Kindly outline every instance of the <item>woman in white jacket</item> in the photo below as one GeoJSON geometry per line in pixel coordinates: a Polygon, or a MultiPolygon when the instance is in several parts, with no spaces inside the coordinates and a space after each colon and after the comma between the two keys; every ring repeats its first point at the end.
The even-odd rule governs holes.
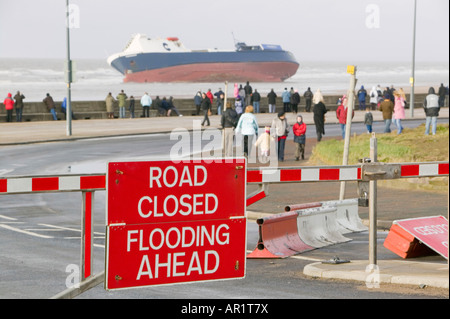
{"type": "Polygon", "coordinates": [[[245,113],[240,116],[238,123],[236,127],[236,133],[241,133],[244,137],[244,156],[249,156],[250,154],[248,146],[252,144],[253,136],[258,134],[258,126],[256,118],[253,113],[253,107],[249,105],[245,108],[245,113]]]}
{"type": "Polygon", "coordinates": [[[373,86],[370,92],[370,98],[369,102],[372,110],[376,110],[376,107],[378,103],[378,92],[375,86],[373,86]]]}

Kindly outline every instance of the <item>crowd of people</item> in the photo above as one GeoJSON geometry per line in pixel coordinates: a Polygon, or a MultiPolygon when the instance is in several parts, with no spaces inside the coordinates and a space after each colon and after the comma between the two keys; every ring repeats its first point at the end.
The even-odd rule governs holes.
{"type": "MultiPolygon", "coordinates": [[[[283,106],[274,119],[271,126],[265,128],[265,132],[258,137],[258,124],[254,114],[261,112],[261,94],[247,82],[245,86],[234,84],[234,106],[229,101],[224,109],[224,102],[225,94],[220,88],[214,95],[209,88],[206,92],[198,91],[194,97],[195,111],[197,115],[203,114],[202,126],[209,126],[214,103],[221,118],[221,125],[224,130],[227,157],[232,153],[232,143],[235,133],[242,133],[244,140],[244,154],[248,155],[253,142],[258,146],[263,157],[268,157],[270,141],[276,141],[278,161],[284,161],[284,151],[286,138],[292,129],[296,146],[295,160],[304,159],[306,125],[301,114],[297,114],[301,98],[298,90],[284,88],[281,97],[283,106]],[[296,123],[291,127],[287,121],[286,112],[293,112],[296,116],[296,123]]],[[[397,127],[397,134],[401,134],[403,130],[402,121],[405,117],[405,109],[407,102],[403,89],[396,89],[392,86],[382,89],[379,85],[373,87],[368,94],[364,86],[360,87],[356,94],[359,110],[366,110],[364,121],[368,133],[372,133],[373,116],[371,111],[381,110],[385,126],[384,133],[390,133],[392,121],[397,127]]],[[[312,112],[318,142],[325,133],[325,115],[328,111],[324,98],[319,88],[314,94],[309,86],[302,96],[305,100],[305,112],[312,112]]],[[[431,86],[423,103],[426,119],[426,129],[425,134],[429,134],[431,126],[431,133],[436,135],[436,125],[440,107],[444,106],[445,100],[449,89],[442,84],[437,91],[431,86]]],[[[173,103],[173,97],[159,99],[157,95],[153,100],[147,92],[139,99],[142,107],[142,117],[149,117],[151,107],[157,110],[159,116],[170,116],[172,112],[179,116],[183,116],[173,103]]],[[[119,118],[125,118],[127,108],[130,118],[135,118],[135,98],[122,91],[114,98],[110,92],[105,99],[107,118],[114,119],[114,105],[117,101],[119,108],[119,118]]],[[[21,123],[25,97],[19,90],[14,97],[9,92],[3,103],[6,110],[6,122],[13,122],[13,109],[16,113],[16,121],[21,123]]],[[[346,126],[348,114],[348,97],[344,94],[337,102],[336,117],[341,128],[342,138],[345,138],[346,126]]],[[[267,95],[268,113],[276,113],[277,95],[272,88],[267,95]]],[[[55,102],[48,92],[43,101],[53,119],[57,120],[55,102]]],[[[66,98],[61,105],[62,112],[66,114],[66,98]]],[[[353,118],[354,110],[351,116],[353,118]]]]}

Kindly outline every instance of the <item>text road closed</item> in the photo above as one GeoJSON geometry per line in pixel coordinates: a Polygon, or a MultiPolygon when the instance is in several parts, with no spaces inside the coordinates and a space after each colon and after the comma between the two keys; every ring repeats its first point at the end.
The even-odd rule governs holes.
{"type": "Polygon", "coordinates": [[[105,289],[114,289],[198,281],[240,278],[245,277],[246,233],[245,204],[245,159],[239,159],[231,163],[218,162],[208,163],[201,161],[174,164],[170,161],[144,162],[108,163],[107,255],[105,289]]]}

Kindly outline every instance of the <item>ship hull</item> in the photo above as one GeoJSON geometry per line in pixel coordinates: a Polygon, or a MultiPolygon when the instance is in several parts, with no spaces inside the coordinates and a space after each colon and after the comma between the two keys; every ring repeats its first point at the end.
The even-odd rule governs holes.
{"type": "Polygon", "coordinates": [[[240,63],[210,63],[182,65],[125,74],[124,82],[135,82],[139,83],[154,82],[218,82],[222,81],[239,82],[245,81],[260,82],[281,82],[295,74],[299,66],[289,62],[259,62],[255,63],[249,62],[242,62],[240,63]]]}
{"type": "Polygon", "coordinates": [[[140,83],[151,82],[210,82],[233,81],[274,82],[281,82],[294,75],[297,71],[299,65],[292,54],[286,51],[258,51],[254,52],[200,52],[178,53],[144,53],[132,55],[120,56],[110,61],[111,65],[124,75],[124,82],[136,82],[140,83]]]}

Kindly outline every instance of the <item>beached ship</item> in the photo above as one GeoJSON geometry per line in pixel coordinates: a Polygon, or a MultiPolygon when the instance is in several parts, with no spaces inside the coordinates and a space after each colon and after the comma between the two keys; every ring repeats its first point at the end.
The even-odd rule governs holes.
{"type": "Polygon", "coordinates": [[[124,82],[210,82],[229,81],[278,82],[286,80],[296,73],[299,65],[292,53],[284,50],[278,45],[269,45],[265,44],[249,46],[244,43],[236,43],[236,51],[202,50],[189,50],[175,37],[151,39],[142,34],[136,34],[129,42],[124,51],[110,56],[107,61],[110,65],[124,75],[124,82]]]}

